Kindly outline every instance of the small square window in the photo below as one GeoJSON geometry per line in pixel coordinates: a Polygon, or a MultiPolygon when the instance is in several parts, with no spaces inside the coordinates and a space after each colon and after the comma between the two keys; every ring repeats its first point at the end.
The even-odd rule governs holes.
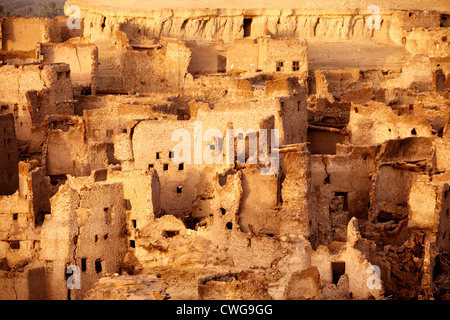
{"type": "Polygon", "coordinates": [[[15,213],[13,215],[13,220],[16,221],[18,220],[18,215],[19,214],[15,213]]]}
{"type": "Polygon", "coordinates": [[[135,248],[135,240],[131,240],[129,241],[130,245],[131,248],[135,248]]]}
{"type": "Polygon", "coordinates": [[[180,194],[182,193],[182,187],[180,186],[178,187],[177,188],[177,193],[180,194]]]}
{"type": "Polygon", "coordinates": [[[137,220],[132,220],[132,222],[133,228],[137,228],[137,220]]]}
{"type": "Polygon", "coordinates": [[[154,164],[149,164],[148,167],[150,169],[154,168],[154,164]]]}
{"type": "Polygon", "coordinates": [[[184,163],[180,163],[179,166],[179,171],[183,171],[184,169],[184,163]]]}
{"type": "Polygon", "coordinates": [[[158,151],[156,154],[156,159],[160,159],[160,154],[158,151]]]}
{"type": "Polygon", "coordinates": [[[284,69],[284,63],[282,62],[276,62],[276,71],[278,72],[282,72],[284,69]]]}
{"type": "Polygon", "coordinates": [[[292,71],[298,71],[299,69],[299,61],[293,61],[292,64],[292,71]]]}
{"type": "Polygon", "coordinates": [[[169,166],[168,164],[164,164],[163,166],[163,170],[166,171],[168,170],[169,166]]]}
{"type": "Polygon", "coordinates": [[[213,144],[210,145],[210,150],[215,150],[215,145],[213,144]]]}
{"type": "Polygon", "coordinates": [[[81,267],[83,268],[81,268],[83,272],[85,272],[87,268],[87,260],[86,258],[82,258],[81,261],[81,267]]]}
{"type": "Polygon", "coordinates": [[[12,241],[10,241],[9,244],[11,249],[16,250],[20,249],[20,242],[16,240],[12,241]]]}
{"type": "Polygon", "coordinates": [[[169,152],[169,157],[170,159],[174,158],[174,152],[169,152]]]}

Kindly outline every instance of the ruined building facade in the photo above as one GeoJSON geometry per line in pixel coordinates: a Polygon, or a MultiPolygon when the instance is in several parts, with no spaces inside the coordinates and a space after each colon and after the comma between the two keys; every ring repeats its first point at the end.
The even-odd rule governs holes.
{"type": "Polygon", "coordinates": [[[0,299],[450,299],[450,49],[450,11],[383,9],[380,28],[367,28],[370,15],[365,10],[261,9],[141,9],[100,5],[86,1],[69,0],[66,5],[80,8],[80,28],[69,28],[66,18],[7,18],[0,20],[0,299]],[[181,140],[187,148],[179,150],[181,140]]]}

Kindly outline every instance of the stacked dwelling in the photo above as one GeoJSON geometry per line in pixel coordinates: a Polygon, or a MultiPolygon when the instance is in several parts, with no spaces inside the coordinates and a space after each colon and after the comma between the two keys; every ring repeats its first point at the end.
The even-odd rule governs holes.
{"type": "Polygon", "coordinates": [[[0,115],[0,292],[1,299],[363,299],[449,299],[450,259],[450,105],[449,10],[382,10],[383,23],[376,29],[366,26],[371,14],[363,10],[330,10],[262,8],[195,9],[191,8],[134,10],[116,2],[68,1],[66,5],[80,8],[80,28],[68,28],[67,19],[7,18],[1,20],[0,115]]]}

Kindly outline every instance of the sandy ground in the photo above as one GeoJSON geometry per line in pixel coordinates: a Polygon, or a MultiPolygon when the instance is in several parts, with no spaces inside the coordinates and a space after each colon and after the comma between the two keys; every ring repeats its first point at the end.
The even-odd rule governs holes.
{"type": "Polygon", "coordinates": [[[320,0],[312,1],[290,0],[194,0],[76,0],[87,6],[98,7],[121,8],[144,10],[148,10],[166,8],[294,8],[317,9],[351,9],[366,8],[370,5],[376,5],[381,8],[413,10],[413,9],[422,10],[437,10],[450,12],[450,0],[427,0],[423,1],[401,0],[346,0],[342,1],[334,0],[320,0]]]}

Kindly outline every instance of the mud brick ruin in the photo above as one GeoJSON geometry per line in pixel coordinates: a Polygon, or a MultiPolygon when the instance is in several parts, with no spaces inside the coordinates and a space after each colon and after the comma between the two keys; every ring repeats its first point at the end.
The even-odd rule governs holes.
{"type": "Polygon", "coordinates": [[[379,27],[369,28],[374,17],[365,4],[342,6],[333,4],[292,8],[276,0],[269,5],[252,0],[222,8],[218,2],[193,1],[191,6],[177,7],[179,0],[161,1],[158,5],[118,0],[69,0],[65,5],[79,8],[80,28],[70,28],[68,17],[44,18],[3,18],[0,24],[0,299],[325,299],[450,299],[450,6],[447,0],[432,6],[423,1],[381,5],[379,27]],[[172,139],[173,132],[185,132],[192,140],[192,153],[183,154],[187,162],[173,162],[178,139],[172,139]],[[255,160],[264,148],[280,157],[270,174],[262,174],[268,163],[255,160]],[[232,163],[225,162],[226,154],[206,164],[205,156],[224,150],[230,141],[233,148],[232,163]],[[227,137],[226,132],[237,129],[255,130],[256,135],[227,137]],[[225,140],[206,133],[219,132],[225,140]],[[260,130],[268,132],[266,145],[260,130]]]}

